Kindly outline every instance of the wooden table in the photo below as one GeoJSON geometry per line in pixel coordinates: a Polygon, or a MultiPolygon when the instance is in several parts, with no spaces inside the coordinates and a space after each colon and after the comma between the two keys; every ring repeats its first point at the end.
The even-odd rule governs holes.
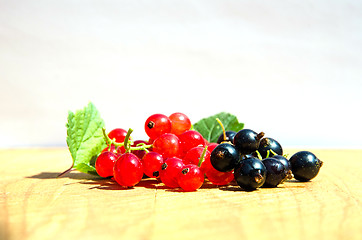
{"type": "MultiPolygon", "coordinates": [[[[319,175],[310,182],[304,183],[291,180],[273,189],[262,188],[251,192],[244,191],[235,186],[219,187],[207,184],[196,192],[182,192],[178,190],[168,189],[154,180],[145,180],[132,189],[123,189],[109,180],[104,180],[78,172],[72,172],[61,178],[55,178],[58,174],[69,167],[71,163],[70,155],[67,149],[30,149],[0,150],[0,240],[15,239],[132,239],[171,239],[238,239],[243,240],[284,239],[288,240],[293,239],[307,240],[312,239],[331,240],[335,239],[362,240],[361,200],[362,196],[361,182],[362,158],[362,150],[312,150],[324,163],[319,175]]],[[[286,153],[293,154],[298,149],[287,149],[286,153]]]]}

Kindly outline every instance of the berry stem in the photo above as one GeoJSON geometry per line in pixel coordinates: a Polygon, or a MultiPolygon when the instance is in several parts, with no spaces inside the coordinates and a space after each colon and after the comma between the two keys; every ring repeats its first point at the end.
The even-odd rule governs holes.
{"type": "Polygon", "coordinates": [[[133,129],[129,128],[129,129],[125,137],[124,143],[123,144],[126,151],[126,153],[131,151],[130,147],[132,146],[129,144],[129,141],[130,135],[133,131],[133,129]]]}
{"type": "Polygon", "coordinates": [[[200,167],[205,157],[208,146],[205,146],[204,150],[203,151],[199,160],[198,167],[200,167]]]}
{"type": "Polygon", "coordinates": [[[218,118],[216,118],[216,120],[220,125],[222,129],[223,135],[223,140],[226,141],[226,132],[224,127],[220,119],[218,118]]]}
{"type": "Polygon", "coordinates": [[[257,150],[254,152],[257,154],[257,158],[260,160],[262,160],[262,157],[259,151],[257,150]]]}

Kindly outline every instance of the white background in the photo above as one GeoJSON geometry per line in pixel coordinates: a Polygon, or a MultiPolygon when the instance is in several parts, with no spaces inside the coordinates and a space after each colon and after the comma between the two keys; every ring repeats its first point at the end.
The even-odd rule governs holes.
{"type": "Polygon", "coordinates": [[[253,0],[237,1],[220,0],[196,1],[135,1],[110,0],[102,1],[0,0],[0,147],[66,146],[66,123],[68,110],[75,111],[86,106],[90,100],[97,107],[106,123],[107,129],[118,127],[134,129],[133,138],[145,138],[143,124],[147,117],[154,113],[170,114],[177,111],[186,113],[193,122],[221,111],[226,111],[235,114],[246,127],[261,131],[276,139],[285,147],[361,148],[362,70],[362,2],[358,0],[280,1],[257,1],[253,0]]]}

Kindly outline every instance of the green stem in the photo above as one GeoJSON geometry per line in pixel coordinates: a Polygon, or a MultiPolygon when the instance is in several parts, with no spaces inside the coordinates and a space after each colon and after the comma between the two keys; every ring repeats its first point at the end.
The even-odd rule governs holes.
{"type": "Polygon", "coordinates": [[[218,122],[222,129],[223,136],[223,140],[226,141],[226,132],[224,127],[220,119],[218,118],[216,118],[217,123],[218,122]]]}
{"type": "Polygon", "coordinates": [[[255,151],[257,155],[257,157],[260,159],[258,160],[262,160],[262,157],[259,151],[258,150],[255,151]]]}
{"type": "Polygon", "coordinates": [[[201,165],[205,157],[208,146],[205,146],[205,147],[203,151],[199,160],[198,167],[201,167],[201,165]]]}
{"type": "Polygon", "coordinates": [[[130,136],[130,135],[133,131],[133,129],[129,128],[129,129],[125,137],[124,143],[123,144],[126,151],[126,153],[131,151],[130,148],[131,147],[129,143],[128,143],[130,136]]]}

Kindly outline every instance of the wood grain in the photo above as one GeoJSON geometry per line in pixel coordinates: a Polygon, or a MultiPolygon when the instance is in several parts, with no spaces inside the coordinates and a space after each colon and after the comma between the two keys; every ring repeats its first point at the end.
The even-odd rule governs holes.
{"type": "MultiPolygon", "coordinates": [[[[337,239],[362,240],[361,193],[362,150],[312,150],[324,163],[319,175],[310,182],[305,183],[290,181],[272,189],[263,188],[250,192],[244,191],[233,185],[219,188],[207,183],[196,192],[184,192],[167,188],[153,180],[145,180],[132,189],[123,189],[109,180],[104,180],[77,172],[72,172],[61,178],[55,176],[70,166],[71,158],[67,149],[19,149],[15,150],[0,150],[0,240],[27,239],[159,239],[259,239],[292,239],[305,240],[314,239],[329,240],[337,239]]],[[[287,149],[287,153],[292,154],[299,149],[287,149]]]]}

